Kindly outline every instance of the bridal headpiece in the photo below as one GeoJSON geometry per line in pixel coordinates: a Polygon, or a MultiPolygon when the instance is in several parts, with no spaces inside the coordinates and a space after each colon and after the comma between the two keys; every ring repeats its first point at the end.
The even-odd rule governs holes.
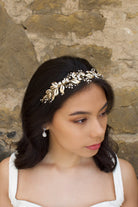
{"type": "Polygon", "coordinates": [[[66,87],[67,88],[72,89],[76,86],[82,81],[87,82],[89,84],[94,78],[98,79],[102,79],[103,77],[102,75],[97,72],[96,71],[93,67],[90,71],[85,71],[79,70],[76,72],[71,72],[61,81],[57,82],[53,82],[50,87],[50,88],[45,91],[45,94],[42,99],[39,100],[43,103],[52,102],[53,102],[56,96],[60,95],[58,94],[64,95],[66,87]]]}

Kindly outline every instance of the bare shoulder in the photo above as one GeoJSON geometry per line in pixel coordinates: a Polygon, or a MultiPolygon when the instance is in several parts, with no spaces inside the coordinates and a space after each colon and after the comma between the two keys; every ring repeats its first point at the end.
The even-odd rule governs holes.
{"type": "Polygon", "coordinates": [[[119,157],[120,168],[121,166],[122,173],[126,173],[127,175],[128,171],[130,173],[134,173],[135,175],[135,171],[134,168],[131,163],[123,159],[120,159],[119,157]]]}
{"type": "Polygon", "coordinates": [[[3,160],[0,164],[0,206],[12,207],[11,203],[10,202],[8,193],[9,187],[9,158],[7,158],[3,160]]]}
{"type": "Polygon", "coordinates": [[[9,160],[10,158],[9,157],[0,162],[0,173],[4,173],[2,172],[5,171],[6,169],[6,172],[9,167],[9,160]]]}
{"type": "MultiPolygon", "coordinates": [[[[137,206],[138,202],[138,184],[136,175],[135,171],[133,167],[128,161],[121,159],[119,159],[121,169],[123,184],[124,188],[124,192],[125,200],[126,204],[130,204],[128,205],[130,206],[137,206]]],[[[123,205],[125,206],[123,207],[127,206],[129,206],[127,205],[123,205]]]]}
{"type": "Polygon", "coordinates": [[[132,167],[132,163],[131,165],[128,161],[121,159],[119,159],[119,161],[121,169],[123,179],[126,181],[130,179],[132,179],[137,180],[135,171],[133,165],[132,167]]]}
{"type": "Polygon", "coordinates": [[[11,158],[7,158],[5,159],[1,162],[0,163],[0,179],[2,182],[6,182],[8,184],[9,170],[9,159],[11,158]]]}

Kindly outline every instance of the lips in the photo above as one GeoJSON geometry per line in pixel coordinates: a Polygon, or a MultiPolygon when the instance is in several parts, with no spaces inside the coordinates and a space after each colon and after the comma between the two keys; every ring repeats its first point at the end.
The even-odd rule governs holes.
{"type": "Polygon", "coordinates": [[[85,147],[91,150],[96,150],[100,148],[101,144],[102,143],[98,143],[98,144],[87,146],[85,147]]]}

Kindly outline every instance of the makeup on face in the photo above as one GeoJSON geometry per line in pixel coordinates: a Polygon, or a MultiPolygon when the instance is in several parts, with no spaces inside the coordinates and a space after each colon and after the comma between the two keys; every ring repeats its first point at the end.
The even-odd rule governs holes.
{"type": "Polygon", "coordinates": [[[55,114],[52,122],[48,125],[50,133],[50,146],[49,151],[54,149],[54,153],[64,154],[64,156],[70,154],[71,156],[75,156],[80,159],[83,157],[91,157],[95,155],[101,147],[101,143],[103,142],[107,124],[107,115],[108,103],[104,91],[99,86],[93,85],[86,90],[80,92],[69,98],[64,104],[55,114]]]}
{"type": "MultiPolygon", "coordinates": [[[[92,112],[81,110],[77,110],[79,111],[76,111],[72,113],[69,114],[69,117],[71,117],[71,121],[75,122],[74,123],[82,125],[83,124],[88,121],[89,117],[90,117],[94,114],[92,112]]],[[[98,117],[98,119],[100,118],[104,118],[107,114],[107,108],[108,104],[107,102],[100,108],[101,109],[97,112],[96,117],[98,117]]]]}
{"type": "Polygon", "coordinates": [[[86,146],[86,148],[88,148],[90,150],[98,150],[100,148],[101,144],[102,143],[97,143],[99,144],[89,145],[91,146],[86,146]]]}
{"type": "MultiPolygon", "coordinates": [[[[82,115],[90,115],[91,113],[90,112],[82,111],[78,111],[74,112],[70,114],[69,115],[69,116],[82,115]]],[[[107,101],[99,111],[100,112],[106,108],[108,104],[107,101]]]]}
{"type": "MultiPolygon", "coordinates": [[[[74,112],[68,115],[70,116],[81,115],[86,115],[84,114],[89,115],[92,114],[90,112],[82,111],[78,111],[74,112]]],[[[99,111],[100,112],[107,107],[108,104],[107,101],[99,111]]]]}

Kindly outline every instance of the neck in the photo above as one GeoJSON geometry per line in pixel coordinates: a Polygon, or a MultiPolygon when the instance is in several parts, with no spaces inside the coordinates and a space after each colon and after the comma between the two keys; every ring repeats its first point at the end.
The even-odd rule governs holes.
{"type": "Polygon", "coordinates": [[[92,159],[90,158],[84,158],[80,156],[73,153],[69,152],[65,150],[60,146],[57,146],[59,145],[54,143],[54,146],[51,142],[49,146],[49,151],[46,156],[45,159],[46,163],[54,165],[55,167],[61,170],[65,170],[75,168],[75,167],[83,165],[92,163],[92,159]]]}

